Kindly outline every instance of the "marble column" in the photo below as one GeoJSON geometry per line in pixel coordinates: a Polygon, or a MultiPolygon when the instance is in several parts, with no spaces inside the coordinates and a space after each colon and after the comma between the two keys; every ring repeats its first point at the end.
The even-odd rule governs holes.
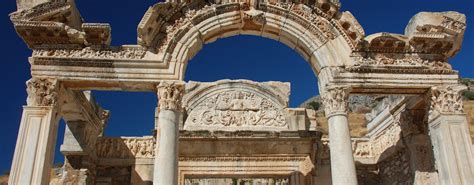
{"type": "Polygon", "coordinates": [[[162,82],[157,86],[158,104],[158,111],[157,138],[157,143],[155,151],[156,154],[154,164],[153,185],[177,185],[178,179],[178,150],[179,126],[182,110],[181,103],[181,99],[184,92],[184,84],[177,82],[162,82]]]}
{"type": "Polygon", "coordinates": [[[51,169],[53,162],[59,120],[57,100],[58,98],[58,91],[57,80],[49,79],[38,79],[34,78],[27,81],[27,90],[28,94],[27,105],[23,107],[23,112],[12,165],[11,172],[8,184],[31,184],[44,185],[49,184],[51,169]]]}
{"type": "Polygon", "coordinates": [[[458,86],[444,86],[432,88],[429,94],[430,107],[429,120],[429,131],[433,147],[436,166],[439,176],[440,184],[471,184],[474,180],[474,157],[472,151],[472,143],[469,132],[466,116],[464,112],[461,92],[467,88],[460,85],[458,86]]]}
{"type": "Polygon", "coordinates": [[[329,134],[330,157],[331,163],[331,168],[332,184],[337,185],[352,185],[357,184],[357,179],[355,165],[353,156],[351,140],[348,119],[348,101],[350,88],[346,87],[328,87],[322,97],[324,107],[326,116],[328,118],[329,134]]]}

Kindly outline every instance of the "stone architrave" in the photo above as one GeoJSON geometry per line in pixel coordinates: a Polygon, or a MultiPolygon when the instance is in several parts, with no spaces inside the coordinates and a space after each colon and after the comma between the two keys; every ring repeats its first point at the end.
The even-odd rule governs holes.
{"type": "Polygon", "coordinates": [[[176,185],[178,180],[178,152],[179,124],[182,111],[181,100],[184,93],[184,84],[180,82],[169,82],[163,81],[157,86],[158,106],[159,111],[157,129],[157,137],[158,143],[155,150],[156,155],[155,160],[154,167],[153,184],[158,185],[176,185]]]}
{"type": "Polygon", "coordinates": [[[462,98],[461,92],[465,90],[466,86],[442,86],[432,88],[429,95],[431,106],[429,118],[429,130],[432,142],[436,164],[439,175],[440,184],[469,184],[474,182],[474,160],[472,148],[472,144],[467,123],[466,115],[464,114],[462,98]]]}
{"type": "Polygon", "coordinates": [[[8,184],[37,184],[45,185],[49,184],[51,169],[54,157],[54,149],[55,145],[59,119],[58,112],[58,82],[54,79],[47,79],[31,78],[27,83],[27,90],[28,94],[27,105],[23,107],[23,112],[12,165],[11,172],[8,184]]]}
{"type": "Polygon", "coordinates": [[[332,184],[337,185],[352,185],[357,184],[357,177],[353,154],[347,114],[348,114],[348,102],[349,94],[351,89],[349,87],[341,86],[327,88],[322,97],[325,113],[328,120],[329,131],[330,149],[331,168],[332,184]]]}

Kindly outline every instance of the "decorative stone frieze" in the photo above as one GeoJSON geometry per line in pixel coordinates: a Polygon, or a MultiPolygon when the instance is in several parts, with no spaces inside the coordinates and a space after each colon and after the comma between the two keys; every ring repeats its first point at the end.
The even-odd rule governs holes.
{"type": "Polygon", "coordinates": [[[369,139],[354,139],[352,140],[353,152],[354,158],[371,158],[373,157],[372,144],[369,139]]]}
{"type": "Polygon", "coordinates": [[[145,55],[146,49],[139,46],[126,46],[124,47],[111,47],[105,48],[87,47],[79,49],[43,48],[33,50],[32,56],[35,57],[55,59],[59,58],[80,59],[96,59],[119,60],[133,60],[142,59],[145,55]]]}
{"type": "Polygon", "coordinates": [[[28,80],[26,84],[27,84],[27,91],[28,95],[27,104],[29,106],[52,106],[56,104],[58,100],[58,83],[56,79],[49,79],[33,78],[29,80],[28,80]]]}
{"type": "MultiPolygon", "coordinates": [[[[267,171],[280,171],[285,174],[285,171],[289,171],[288,168],[292,168],[306,176],[315,167],[310,157],[308,156],[267,156],[263,157],[257,156],[217,156],[195,157],[190,156],[188,157],[180,157],[179,159],[180,163],[184,163],[182,168],[186,169],[188,168],[199,167],[202,169],[206,169],[205,166],[208,169],[219,168],[223,168],[218,165],[227,164],[247,162],[249,165],[244,168],[257,168],[268,167],[269,164],[275,163],[279,164],[277,168],[273,168],[272,170],[267,169],[267,171]],[[192,164],[197,166],[187,166],[192,164]],[[215,163],[210,163],[210,161],[217,162],[215,163]]],[[[236,165],[235,168],[242,169],[242,165],[236,165]]]]}
{"type": "Polygon", "coordinates": [[[264,12],[258,10],[252,9],[248,11],[245,11],[244,14],[244,20],[247,21],[253,22],[255,24],[261,25],[265,24],[266,20],[264,12]]]}
{"type": "Polygon", "coordinates": [[[435,87],[431,88],[430,94],[428,96],[431,98],[428,100],[431,104],[430,111],[439,113],[444,114],[455,114],[464,113],[463,106],[462,96],[462,92],[468,88],[465,86],[460,85],[458,86],[447,86],[435,87]]]}
{"type": "Polygon", "coordinates": [[[158,104],[159,110],[166,110],[181,111],[182,109],[181,101],[184,93],[184,84],[177,82],[172,82],[162,81],[157,87],[157,93],[159,101],[158,104]]]}
{"type": "Polygon", "coordinates": [[[354,65],[350,66],[345,69],[346,71],[355,72],[380,72],[403,73],[440,74],[438,73],[447,74],[454,74],[457,72],[453,70],[446,57],[442,55],[416,54],[387,53],[376,53],[378,52],[362,53],[356,52],[351,56],[354,61],[354,65]]]}
{"type": "Polygon", "coordinates": [[[328,117],[329,117],[336,114],[347,114],[348,112],[349,94],[351,90],[351,88],[350,87],[342,86],[337,86],[335,87],[331,87],[327,88],[322,97],[325,113],[328,117]]]}
{"type": "Polygon", "coordinates": [[[132,158],[154,158],[155,154],[155,148],[156,142],[153,137],[131,137],[113,138],[101,137],[97,139],[96,150],[98,158],[110,158],[108,159],[119,158],[123,159],[132,158]]]}
{"type": "Polygon", "coordinates": [[[419,52],[440,53],[450,57],[455,55],[460,49],[466,27],[466,19],[465,15],[454,11],[448,12],[421,12],[412,17],[405,30],[405,34],[410,38],[410,44],[413,50],[419,52]]]}
{"type": "MultiPolygon", "coordinates": [[[[368,159],[372,159],[374,158],[376,154],[373,150],[373,145],[372,141],[367,138],[353,138],[351,139],[353,155],[355,160],[358,161],[362,162],[368,159]]],[[[322,147],[319,152],[319,159],[325,160],[329,160],[330,156],[330,150],[329,146],[330,144],[329,139],[325,138],[321,139],[321,147],[322,147]]]]}
{"type": "Polygon", "coordinates": [[[66,0],[54,0],[49,2],[43,3],[33,7],[21,10],[18,11],[11,14],[10,17],[12,21],[21,20],[40,20],[45,18],[43,17],[50,17],[56,14],[59,14],[64,12],[70,9],[71,8],[71,4],[66,0]]]}

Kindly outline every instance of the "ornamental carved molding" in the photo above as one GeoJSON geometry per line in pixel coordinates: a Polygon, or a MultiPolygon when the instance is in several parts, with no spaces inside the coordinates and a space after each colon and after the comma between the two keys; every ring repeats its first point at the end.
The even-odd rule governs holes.
{"type": "MultiPolygon", "coordinates": [[[[366,138],[352,138],[351,141],[352,149],[355,160],[371,159],[374,158],[376,153],[373,150],[373,145],[372,141],[366,138]]],[[[329,161],[330,157],[330,149],[329,144],[330,146],[329,139],[327,138],[322,138],[321,141],[321,149],[320,147],[318,158],[327,161],[329,161]]]]}
{"type": "Polygon", "coordinates": [[[99,158],[110,158],[108,159],[119,158],[123,159],[132,158],[153,158],[155,155],[155,148],[156,142],[153,137],[131,137],[113,138],[99,137],[96,144],[96,153],[99,158]]]}
{"type": "Polygon", "coordinates": [[[331,87],[327,88],[322,97],[325,113],[328,117],[335,114],[346,114],[348,113],[349,103],[349,96],[351,89],[350,87],[342,86],[339,86],[335,87],[331,87]]]}
{"type": "MultiPolygon", "coordinates": [[[[81,47],[93,45],[109,45],[111,36],[110,32],[111,30],[109,24],[96,23],[84,23],[74,1],[66,0],[50,0],[52,1],[36,2],[34,6],[19,10],[10,14],[10,18],[14,25],[17,32],[30,48],[34,49],[39,47],[60,45],[65,46],[74,46],[81,47]]],[[[31,6],[30,2],[23,2],[31,6]]]]}
{"type": "MultiPolygon", "coordinates": [[[[205,170],[213,169],[213,171],[224,170],[229,173],[237,171],[241,171],[250,168],[256,169],[256,168],[267,171],[273,171],[273,173],[280,171],[282,172],[295,171],[301,172],[305,176],[311,172],[315,167],[310,157],[308,156],[286,156],[282,155],[282,156],[212,156],[196,156],[198,157],[189,156],[179,157],[180,165],[180,169],[186,170],[193,169],[192,172],[197,172],[202,169],[207,169],[205,170]],[[241,165],[243,161],[245,165],[241,165]]],[[[222,172],[223,174],[226,172],[222,172]]]]}
{"type": "Polygon", "coordinates": [[[432,54],[414,54],[392,53],[379,53],[375,52],[365,53],[356,52],[351,55],[354,62],[353,66],[349,66],[344,70],[351,72],[379,72],[402,73],[413,73],[420,74],[418,73],[437,74],[455,74],[456,72],[452,68],[447,59],[444,55],[432,54]]]}
{"type": "MultiPolygon", "coordinates": [[[[351,13],[345,12],[340,16],[336,16],[339,12],[339,3],[327,1],[318,1],[314,3],[290,3],[273,0],[252,5],[245,1],[230,1],[226,0],[217,2],[211,2],[200,0],[195,0],[181,3],[167,2],[158,3],[148,9],[141,21],[138,27],[138,43],[144,46],[156,48],[159,53],[163,52],[171,54],[179,44],[180,40],[184,36],[191,32],[197,31],[202,33],[202,24],[207,24],[206,20],[218,19],[223,22],[222,18],[217,17],[222,16],[229,20],[235,20],[231,24],[240,24],[240,29],[245,30],[258,31],[263,29],[263,25],[268,21],[267,14],[284,17],[298,24],[303,28],[308,29],[308,34],[324,43],[335,38],[337,36],[342,35],[347,40],[349,45],[353,48],[363,39],[364,35],[363,29],[351,13]],[[244,25],[248,22],[252,22],[252,25],[244,25]]],[[[220,23],[224,26],[230,23],[220,23]]]]}
{"type": "Polygon", "coordinates": [[[120,60],[135,60],[142,59],[146,53],[146,49],[139,46],[133,47],[135,46],[129,46],[125,47],[111,47],[103,48],[89,47],[78,49],[54,48],[41,48],[33,50],[32,57],[41,58],[52,58],[50,59],[59,58],[63,58],[86,59],[97,59],[120,60]]]}
{"type": "Polygon", "coordinates": [[[27,105],[30,106],[54,106],[58,101],[58,82],[56,79],[52,79],[32,78],[26,82],[27,88],[28,97],[27,100],[27,105]]]}
{"type": "MultiPolygon", "coordinates": [[[[184,125],[184,130],[221,130],[225,131],[246,130],[276,130],[278,131],[290,129],[287,121],[286,100],[276,100],[273,95],[278,93],[268,84],[264,83],[260,84],[248,81],[222,81],[215,84],[210,83],[196,84],[193,86],[201,86],[201,88],[197,87],[199,92],[195,92],[191,91],[190,95],[186,95],[185,103],[188,116],[184,125]]],[[[274,87],[281,87],[285,91],[288,89],[287,84],[273,82],[274,87]]]]}
{"type": "Polygon", "coordinates": [[[184,84],[180,82],[172,82],[162,81],[157,87],[157,95],[159,100],[158,102],[158,106],[159,110],[166,110],[181,111],[182,109],[181,101],[184,94],[184,84]]]}
{"type": "Polygon", "coordinates": [[[428,95],[428,100],[431,104],[430,109],[431,114],[434,112],[444,114],[459,114],[464,113],[463,103],[462,98],[462,92],[468,88],[462,85],[457,86],[449,86],[433,87],[428,95]]]}

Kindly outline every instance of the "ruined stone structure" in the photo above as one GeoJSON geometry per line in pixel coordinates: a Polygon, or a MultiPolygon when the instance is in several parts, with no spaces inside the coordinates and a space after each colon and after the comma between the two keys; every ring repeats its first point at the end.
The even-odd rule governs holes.
{"type": "Polygon", "coordinates": [[[278,0],[192,0],[184,1],[170,0],[158,3],[148,9],[138,27],[137,45],[110,46],[111,30],[109,24],[84,22],[73,0],[17,0],[18,10],[10,15],[17,33],[33,51],[30,61],[32,78],[27,83],[28,99],[23,111],[9,184],[49,184],[59,119],[65,119],[66,125],[65,137],[60,149],[66,160],[59,184],[154,184],[162,185],[182,184],[275,184],[279,185],[326,184],[468,184],[474,181],[473,148],[460,94],[467,88],[459,82],[458,72],[452,69],[448,61],[460,50],[466,25],[465,15],[455,12],[419,13],[410,20],[404,34],[380,33],[366,36],[363,29],[351,13],[338,11],[341,5],[337,0],[294,1],[278,0]],[[289,84],[280,82],[258,83],[244,80],[209,82],[183,82],[187,62],[207,43],[239,34],[256,35],[280,41],[300,54],[309,64],[317,75],[325,113],[329,123],[328,137],[323,137],[309,109],[288,107],[289,84]],[[157,93],[156,132],[150,136],[113,138],[102,135],[110,113],[96,104],[89,90],[153,91],[157,93]],[[388,96],[368,116],[368,134],[362,138],[351,138],[349,133],[348,112],[348,98],[352,95],[375,95],[388,96]]]}

